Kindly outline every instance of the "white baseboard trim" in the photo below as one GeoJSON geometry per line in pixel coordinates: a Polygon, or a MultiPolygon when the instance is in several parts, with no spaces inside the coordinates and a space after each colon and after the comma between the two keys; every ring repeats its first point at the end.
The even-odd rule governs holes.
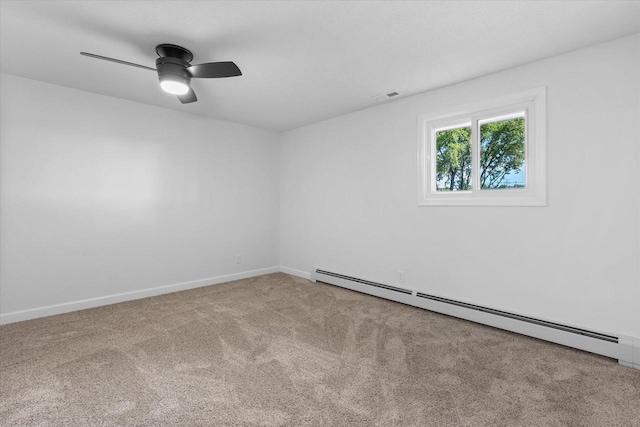
{"type": "Polygon", "coordinates": [[[281,272],[280,266],[270,267],[191,281],[110,295],[30,309],[16,311],[0,314],[0,325],[65,313],[144,298],[180,291],[217,284],[254,277],[267,274],[281,272]]]}
{"type": "Polygon", "coordinates": [[[299,277],[309,280],[311,280],[311,274],[312,273],[283,266],[280,266],[280,272],[299,277]]]}

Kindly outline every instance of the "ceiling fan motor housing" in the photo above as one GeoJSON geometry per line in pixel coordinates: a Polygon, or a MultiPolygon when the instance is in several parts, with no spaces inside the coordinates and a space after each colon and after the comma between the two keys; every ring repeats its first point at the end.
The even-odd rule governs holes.
{"type": "Polygon", "coordinates": [[[186,70],[190,65],[189,63],[181,59],[173,57],[161,57],[156,60],[156,66],[160,82],[167,80],[177,81],[189,86],[192,75],[186,70]]]}

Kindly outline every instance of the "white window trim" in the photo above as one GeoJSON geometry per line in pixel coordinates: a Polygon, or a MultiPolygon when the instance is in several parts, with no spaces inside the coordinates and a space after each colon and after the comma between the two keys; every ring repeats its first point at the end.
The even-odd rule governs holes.
{"type": "MultiPolygon", "coordinates": [[[[532,89],[487,100],[453,108],[433,114],[418,115],[418,206],[546,206],[546,86],[532,89]],[[518,189],[479,189],[479,172],[476,168],[472,181],[472,191],[436,192],[435,187],[435,129],[459,123],[472,123],[472,132],[475,132],[473,124],[478,120],[524,109],[526,113],[526,136],[525,155],[526,163],[525,170],[526,188],[518,189]]],[[[479,165],[479,153],[472,145],[472,158],[475,165],[479,165]]]]}

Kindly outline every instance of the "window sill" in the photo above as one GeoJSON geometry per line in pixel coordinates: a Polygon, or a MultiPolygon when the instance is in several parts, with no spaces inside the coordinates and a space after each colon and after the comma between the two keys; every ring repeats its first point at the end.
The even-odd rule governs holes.
{"type": "Polygon", "coordinates": [[[500,194],[487,194],[467,192],[462,192],[454,194],[448,193],[439,193],[433,194],[428,197],[424,197],[419,200],[418,206],[422,207],[425,206],[546,206],[546,194],[532,194],[531,192],[515,190],[498,190],[500,194]]]}

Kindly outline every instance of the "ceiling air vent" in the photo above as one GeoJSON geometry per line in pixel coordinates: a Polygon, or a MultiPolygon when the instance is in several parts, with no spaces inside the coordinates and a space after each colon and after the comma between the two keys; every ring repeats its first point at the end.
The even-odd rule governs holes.
{"type": "Polygon", "coordinates": [[[378,101],[382,101],[400,95],[400,93],[396,91],[392,91],[392,92],[377,95],[372,97],[373,100],[378,101]]]}

